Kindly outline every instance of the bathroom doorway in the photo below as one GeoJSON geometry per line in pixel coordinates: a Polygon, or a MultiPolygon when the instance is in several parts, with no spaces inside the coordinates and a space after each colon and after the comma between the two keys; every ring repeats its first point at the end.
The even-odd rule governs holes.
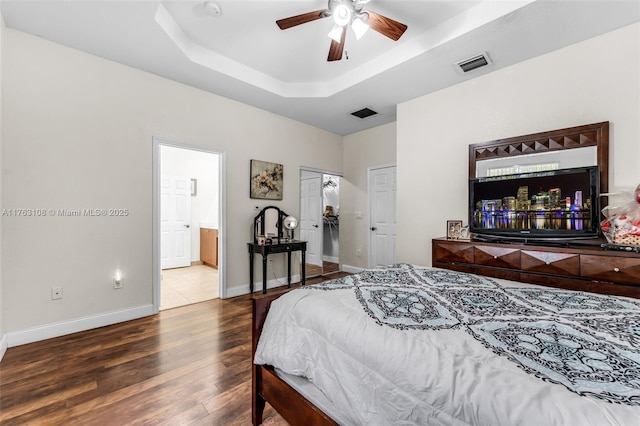
{"type": "Polygon", "coordinates": [[[154,139],[156,158],[154,162],[154,191],[158,199],[154,203],[154,269],[159,269],[154,277],[154,306],[158,311],[208,300],[220,297],[223,283],[221,279],[223,254],[221,241],[222,233],[220,212],[223,211],[221,203],[222,198],[221,172],[223,155],[215,152],[192,148],[154,139]]]}

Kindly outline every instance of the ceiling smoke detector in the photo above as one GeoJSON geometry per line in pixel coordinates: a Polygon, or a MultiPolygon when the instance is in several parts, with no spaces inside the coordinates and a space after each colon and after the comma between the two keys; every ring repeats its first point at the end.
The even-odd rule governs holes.
{"type": "Polygon", "coordinates": [[[492,63],[489,57],[486,53],[482,53],[468,59],[457,62],[456,65],[458,69],[465,73],[479,68],[488,65],[492,63]]]}

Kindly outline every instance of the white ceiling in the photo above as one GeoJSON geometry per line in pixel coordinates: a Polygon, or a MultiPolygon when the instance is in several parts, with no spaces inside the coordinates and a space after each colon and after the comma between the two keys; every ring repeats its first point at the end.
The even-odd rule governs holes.
{"type": "Polygon", "coordinates": [[[282,31],[276,25],[275,20],[328,7],[326,0],[220,0],[221,14],[215,18],[205,13],[204,1],[55,1],[2,0],[0,6],[6,26],[233,99],[343,135],[395,121],[397,104],[598,35],[640,20],[640,0],[547,0],[527,1],[505,0],[466,1],[456,0],[371,0],[365,8],[406,24],[408,29],[399,41],[395,42],[371,30],[360,41],[348,32],[345,49],[349,58],[334,62],[326,62],[330,41],[327,35],[332,26],[331,18],[314,21],[282,31]],[[492,62],[489,66],[464,74],[453,64],[486,51],[492,62]],[[376,110],[380,114],[363,120],[349,114],[364,107],[376,110]]]}

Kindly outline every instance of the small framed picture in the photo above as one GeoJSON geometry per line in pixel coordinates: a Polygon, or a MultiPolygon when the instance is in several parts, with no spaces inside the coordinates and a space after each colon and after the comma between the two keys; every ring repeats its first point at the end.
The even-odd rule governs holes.
{"type": "Polygon", "coordinates": [[[464,223],[460,220],[448,220],[447,223],[447,234],[446,232],[447,239],[458,239],[462,238],[462,227],[463,229],[462,223],[464,223]]]}
{"type": "Polygon", "coordinates": [[[468,224],[467,226],[463,226],[461,229],[461,233],[460,238],[462,239],[469,240],[471,236],[470,233],[468,224]]]}

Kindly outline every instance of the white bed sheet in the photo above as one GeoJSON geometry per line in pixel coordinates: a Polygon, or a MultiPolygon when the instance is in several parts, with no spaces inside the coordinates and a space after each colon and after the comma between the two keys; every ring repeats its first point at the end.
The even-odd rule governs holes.
{"type": "Polygon", "coordinates": [[[286,373],[279,369],[275,369],[276,374],[284,381],[296,390],[297,392],[310,401],[325,414],[339,424],[348,424],[349,422],[348,418],[341,411],[337,409],[333,402],[326,397],[316,386],[305,377],[289,374],[286,373]]]}
{"type": "MultiPolygon", "coordinates": [[[[331,401],[341,415],[345,425],[426,425],[547,426],[558,425],[581,426],[640,426],[640,407],[612,403],[578,395],[557,384],[549,383],[524,371],[505,357],[493,353],[463,330],[402,330],[380,325],[366,314],[351,288],[327,291],[303,288],[289,292],[272,303],[257,349],[254,363],[271,365],[289,374],[307,377],[331,401]]],[[[527,284],[495,280],[513,287],[527,284]]]]}

